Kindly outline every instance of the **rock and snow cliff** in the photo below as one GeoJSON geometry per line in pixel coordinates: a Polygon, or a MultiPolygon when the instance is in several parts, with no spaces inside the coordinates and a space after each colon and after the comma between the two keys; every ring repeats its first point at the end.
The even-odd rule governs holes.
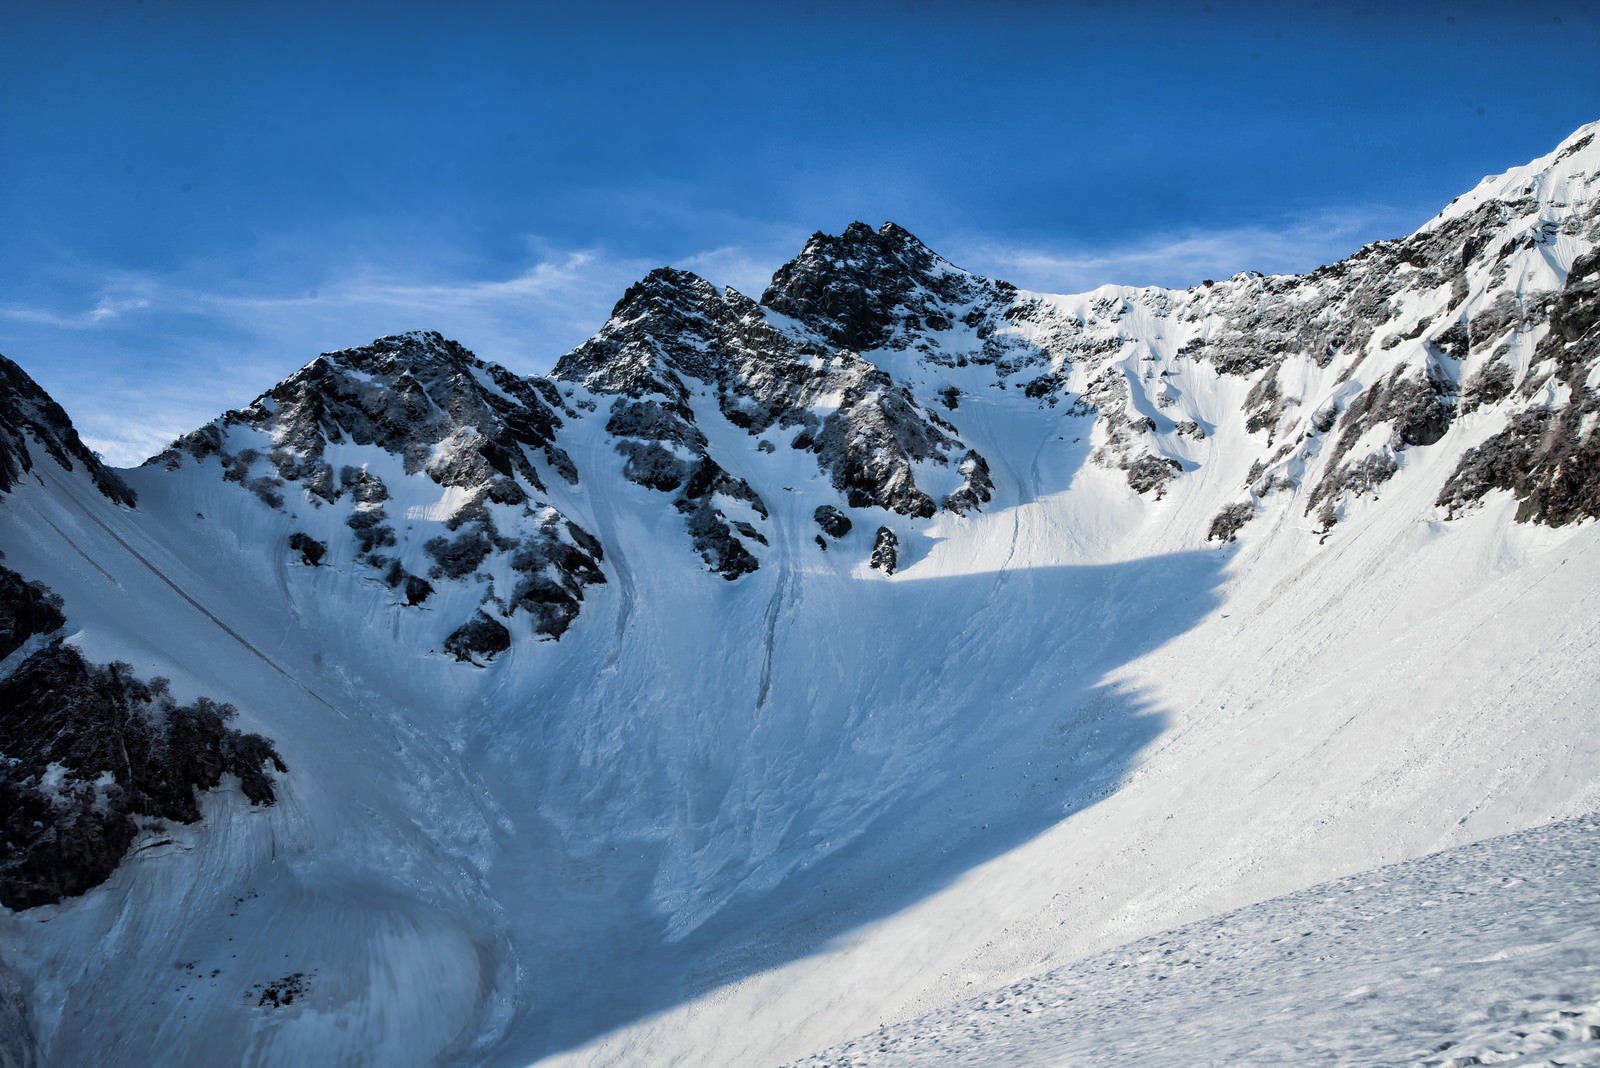
{"type": "Polygon", "coordinates": [[[131,472],[108,472],[79,443],[64,414],[13,365],[0,362],[0,677],[6,808],[4,958],[27,982],[38,1050],[57,1062],[167,1059],[201,1033],[219,1059],[606,1063],[777,1060],[1130,938],[1315,881],[1600,806],[1600,753],[1590,744],[1600,509],[1600,146],[1587,126],[1541,160],[1485,180],[1421,229],[1301,277],[1242,275],[1180,291],[1112,286],[1073,296],[1032,293],[960,270],[893,223],[813,237],[757,300],[665,267],[628,289],[601,330],[541,378],[517,376],[425,331],[325,355],[131,472]],[[108,828],[70,879],[60,853],[90,818],[108,828]]]}

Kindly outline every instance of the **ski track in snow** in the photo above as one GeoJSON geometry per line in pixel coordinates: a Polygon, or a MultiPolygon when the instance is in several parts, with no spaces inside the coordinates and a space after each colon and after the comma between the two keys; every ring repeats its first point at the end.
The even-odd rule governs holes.
{"type": "MultiPolygon", "coordinates": [[[[140,565],[174,592],[184,601],[260,661],[335,714],[344,715],[339,709],[292,674],[276,661],[263,652],[223,621],[101,519],[69,486],[66,480],[56,480],[55,486],[76,508],[82,515],[99,528],[140,565]]],[[[47,518],[46,522],[77,552],[115,584],[115,579],[56,525],[47,518]]]]}

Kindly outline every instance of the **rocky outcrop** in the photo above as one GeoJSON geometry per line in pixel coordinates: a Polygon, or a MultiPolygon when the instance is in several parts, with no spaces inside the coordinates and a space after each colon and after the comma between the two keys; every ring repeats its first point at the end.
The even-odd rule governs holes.
{"type": "Polygon", "coordinates": [[[473,663],[480,659],[487,661],[508,649],[511,643],[510,633],[504,625],[481,610],[451,634],[444,643],[444,650],[460,661],[473,663]]]}
{"type": "Polygon", "coordinates": [[[561,359],[552,376],[613,396],[607,427],[624,459],[623,475],[638,484],[673,495],[698,550],[712,569],[731,579],[756,568],[767,507],[745,480],[732,475],[713,457],[696,403],[704,394],[715,397],[716,413],[754,438],[782,434],[792,448],[810,452],[851,507],[880,507],[914,517],[932,516],[940,504],[917,484],[916,465],[930,462],[961,469],[967,477],[952,500],[958,508],[978,508],[992,493],[981,458],[963,445],[955,428],[842,341],[846,335],[832,329],[808,333],[774,318],[738,291],[721,289],[690,273],[662,268],[629,289],[599,334],[561,359]],[[710,496],[697,498],[687,489],[705,486],[710,496]]]}
{"type": "Polygon", "coordinates": [[[181,705],[169,694],[165,679],[140,680],[126,664],[94,665],[54,634],[65,624],[60,601],[44,587],[0,567],[0,648],[23,655],[32,638],[48,640],[0,678],[0,902],[10,909],[24,909],[78,895],[104,881],[118,865],[141,828],[156,829],[162,819],[191,824],[201,818],[196,792],[215,789],[231,774],[251,804],[270,805],[276,800],[270,771],[287,771],[271,742],[259,735],[241,733],[227,724],[237,714],[232,707],[203,698],[181,705]]]}
{"type": "Polygon", "coordinates": [[[61,599],[40,583],[27,581],[15,571],[0,565],[0,662],[4,660],[34,638],[53,634],[65,624],[61,599]]]}
{"type": "Polygon", "coordinates": [[[1254,515],[1255,509],[1250,502],[1239,502],[1225,507],[1213,518],[1207,534],[1207,541],[1218,541],[1230,543],[1236,541],[1237,534],[1254,515]]]}
{"type": "Polygon", "coordinates": [[[916,344],[924,335],[946,331],[959,324],[974,329],[987,318],[976,306],[1007,306],[1017,291],[1009,284],[985,279],[953,267],[902,227],[888,221],[875,231],[865,223],[853,222],[838,236],[816,232],[796,258],[778,269],[760,301],[763,305],[803,323],[833,346],[860,352],[881,347],[905,348],[916,344]]]}
{"type": "MultiPolygon", "coordinates": [[[[1549,329],[1535,351],[1533,365],[1545,379],[1528,383],[1540,398],[1511,417],[1506,428],[1483,444],[1467,451],[1439,494],[1438,502],[1453,517],[1494,489],[1510,490],[1520,500],[1517,519],[1560,526],[1586,518],[1600,518],[1600,437],[1594,430],[1600,419],[1600,389],[1596,388],[1596,370],[1600,365],[1600,251],[1592,251],[1574,263],[1565,286],[1550,310],[1549,329]]],[[[1480,375],[1476,396],[1509,395],[1508,383],[1497,383],[1486,390],[1480,375]]]]}
{"type": "MultiPolygon", "coordinates": [[[[515,375],[433,332],[419,332],[380,339],[368,346],[325,354],[248,405],[181,439],[150,462],[170,468],[215,461],[223,479],[238,483],[275,509],[303,506],[340,512],[357,563],[374,570],[402,608],[426,603],[439,582],[497,578],[511,596],[499,600],[487,584],[481,610],[508,621],[525,613],[537,635],[557,639],[578,615],[586,587],[605,581],[599,542],[547,502],[547,477],[575,486],[578,469],[556,439],[564,418],[576,418],[549,381],[515,375]],[[421,516],[395,516],[390,512],[392,491],[380,470],[395,478],[424,480],[445,503],[421,516]],[[353,445],[372,458],[361,466],[329,459],[350,456],[353,445]]],[[[299,532],[289,547],[308,565],[336,556],[328,544],[299,532]]],[[[470,634],[484,631],[476,615],[461,625],[470,634]]]]}
{"type": "Polygon", "coordinates": [[[833,539],[842,538],[851,531],[853,525],[848,515],[836,507],[829,505],[823,505],[815,509],[813,517],[818,526],[824,534],[833,539]]]}
{"type": "Polygon", "coordinates": [[[289,534],[288,547],[291,551],[296,551],[300,553],[302,563],[308,566],[319,566],[327,551],[326,543],[319,541],[300,531],[289,534]]]}
{"type": "Polygon", "coordinates": [[[342,498],[351,486],[324,456],[331,445],[372,445],[399,458],[407,474],[424,473],[439,485],[469,489],[499,503],[520,503],[531,489],[544,490],[535,457],[568,483],[578,478],[570,458],[555,442],[561,398],[547,382],[520,376],[476,358],[458,344],[430,331],[381,338],[367,346],[324,354],[241,410],[227,412],[217,421],[183,438],[149,462],[174,467],[186,455],[200,460],[217,453],[229,464],[224,442],[233,427],[248,427],[268,435],[267,450],[242,463],[233,455],[237,481],[261,478],[269,489],[297,482],[306,494],[330,504],[342,498]]]}
{"type": "Polygon", "coordinates": [[[85,446],[64,411],[33,379],[7,358],[0,356],[0,493],[9,491],[36,466],[35,449],[40,451],[68,471],[82,467],[96,487],[110,500],[128,507],[135,507],[136,499],[132,490],[85,446]]]}
{"type": "Polygon", "coordinates": [[[887,527],[879,527],[875,535],[873,548],[869,560],[869,566],[883,571],[888,575],[893,575],[898,565],[899,540],[894,531],[887,527]]]}
{"type": "Polygon", "coordinates": [[[606,429],[616,438],[616,450],[625,457],[622,475],[628,480],[651,489],[673,494],[673,506],[683,515],[693,546],[711,570],[730,580],[758,569],[759,564],[744,542],[766,544],[767,540],[747,519],[736,518],[740,504],[747,508],[752,518],[768,519],[767,505],[745,480],[729,474],[709,454],[709,443],[693,421],[692,408],[655,399],[636,400],[625,395],[614,400],[606,429]]]}

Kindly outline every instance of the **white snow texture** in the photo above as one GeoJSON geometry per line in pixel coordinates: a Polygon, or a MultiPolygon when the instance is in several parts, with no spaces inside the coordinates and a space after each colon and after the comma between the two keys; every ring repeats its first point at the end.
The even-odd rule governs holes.
{"type": "MultiPolygon", "coordinates": [[[[1480,184],[1422,232],[1483,213],[1487,245],[1460,271],[1405,267],[1368,337],[1286,344],[1253,368],[1224,372],[1215,351],[1243,308],[1321,308],[1366,268],[1290,280],[1244,276],[1183,292],[1108,286],[1085,295],[1004,295],[1028,313],[965,323],[983,296],[892,329],[860,355],[959,431],[960,449],[910,466],[935,501],[958,489],[963,448],[988,461],[993,499],[926,519],[872,505],[849,508],[854,529],[819,549],[816,508],[847,503],[814,452],[789,446],[796,430],[736,426],[711,381],[680,374],[705,453],[758,494],[768,515],[729,490],[712,497],[761,565],[732,581],[709,572],[669,494],[624,479],[604,386],[562,380],[559,443],[581,475],[575,485],[539,454],[537,506],[490,505],[499,530],[521,538],[556,510],[602,543],[605,582],[584,588],[580,615],[555,641],[508,611],[511,648],[473,664],[442,651],[449,633],[515,577],[495,558],[411,607],[359,555],[338,505],[286,483],[277,509],[206,457],[125,472],[139,505],[124,509],[47,458],[0,503],[4,564],[62,595],[73,644],[89,658],[171,678],[174,696],[229,701],[285,758],[276,806],[252,809],[235,790],[206,795],[204,822],[145,835],[109,881],[76,899],[0,916],[0,1029],[11,1026],[15,974],[40,1064],[696,1065],[966,1063],[1600,1063],[1595,811],[1600,808],[1600,549],[1595,522],[1517,523],[1518,497],[1497,488],[1453,517],[1436,500],[1464,453],[1504,429],[1517,405],[1570,399],[1534,356],[1551,328],[1528,308],[1560,291],[1576,259],[1594,250],[1600,153],[1591,125],[1544,158],[1480,184]],[[1519,390],[1510,401],[1458,407],[1436,442],[1407,444],[1391,422],[1315,431],[1381,384],[1432,374],[1460,393],[1497,360],[1519,390]],[[1310,497],[1334,471],[1384,463],[1395,473],[1310,497]],[[1233,543],[1207,539],[1218,511],[1241,502],[1250,516],[1233,543]],[[1459,318],[1496,331],[1453,357],[1443,331],[1459,318]],[[866,566],[878,526],[899,536],[893,575],[866,566]],[[1146,455],[1177,470],[1141,494],[1129,472],[1146,455]],[[330,546],[319,567],[283,547],[295,531],[330,546]],[[293,981],[294,1002],[273,1006],[262,991],[293,981]]],[[[431,473],[459,458],[441,444],[422,469],[349,438],[328,445],[330,462],[381,475],[404,570],[429,575],[425,549],[471,497],[431,473]]],[[[736,316],[819,346],[818,327],[724,294],[736,316]]],[[[275,448],[270,432],[232,425],[227,450],[275,448]]],[[[846,397],[820,392],[804,400],[822,418],[846,397]]],[[[927,286],[969,278],[940,260],[927,286]]]]}

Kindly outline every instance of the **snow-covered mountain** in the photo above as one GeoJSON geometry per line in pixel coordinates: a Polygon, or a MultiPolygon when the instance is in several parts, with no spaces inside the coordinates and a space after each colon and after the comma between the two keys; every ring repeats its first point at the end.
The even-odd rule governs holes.
{"type": "Polygon", "coordinates": [[[855,1040],[802,1062],[810,1068],[862,1068],[887,1065],[1165,1064],[1190,1063],[1265,1066],[1305,1063],[1461,1068],[1475,1064],[1592,1066],[1600,1063],[1600,1000],[1595,979],[1600,943],[1600,820],[1590,816],[1519,832],[1329,882],[1137,941],[855,1040]]]}
{"type": "Polygon", "coordinates": [[[109,472],[78,441],[64,413],[15,365],[0,362],[0,787],[6,799],[0,902],[0,1035],[16,1063],[777,1063],[1177,924],[1429,851],[1600,809],[1600,748],[1594,738],[1600,499],[1600,126],[1584,127],[1546,157],[1483,182],[1418,231],[1302,277],[1242,275],[1181,291],[1110,286],[1072,297],[1032,293],[960,270],[893,223],[815,235],[758,300],[666,268],[628,289],[601,330],[540,378],[520,377],[426,331],[328,354],[132,471],[109,472]]]}

